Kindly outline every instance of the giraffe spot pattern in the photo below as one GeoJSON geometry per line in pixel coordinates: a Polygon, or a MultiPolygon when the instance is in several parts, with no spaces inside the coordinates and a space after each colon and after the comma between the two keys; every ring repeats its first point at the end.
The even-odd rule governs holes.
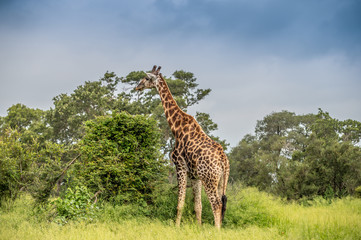
{"type": "Polygon", "coordinates": [[[211,204],[215,219],[215,225],[220,227],[220,211],[222,204],[218,191],[218,186],[223,175],[224,183],[223,195],[224,194],[229,174],[229,162],[225,154],[221,145],[207,136],[194,118],[181,110],[174,99],[165,81],[159,72],[160,68],[154,65],[151,75],[157,78],[154,83],[150,83],[143,79],[141,83],[148,86],[156,87],[161,98],[166,117],[176,141],[171,157],[176,167],[177,175],[179,186],[178,194],[177,219],[176,223],[179,224],[181,215],[181,210],[183,206],[184,202],[187,175],[192,179],[199,179],[204,187],[211,204]]]}

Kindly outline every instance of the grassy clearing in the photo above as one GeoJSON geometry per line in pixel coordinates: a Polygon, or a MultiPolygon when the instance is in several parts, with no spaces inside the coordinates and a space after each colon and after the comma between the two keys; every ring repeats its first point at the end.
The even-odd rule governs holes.
{"type": "Polygon", "coordinates": [[[361,239],[361,201],[353,199],[347,198],[346,199],[338,200],[329,205],[316,204],[315,206],[307,207],[302,207],[298,205],[288,205],[281,209],[280,210],[284,219],[288,219],[294,226],[288,234],[293,239],[299,238],[300,239],[361,239]]]}
{"type": "Polygon", "coordinates": [[[166,224],[161,223],[158,221],[139,221],[135,220],[126,220],[119,223],[112,222],[108,223],[96,223],[88,224],[80,223],[61,226],[54,224],[46,224],[34,225],[27,222],[23,222],[15,229],[1,227],[1,239],[183,239],[186,237],[193,239],[197,238],[206,239],[278,239],[278,234],[276,229],[261,229],[256,227],[252,227],[238,231],[236,230],[227,229],[220,231],[215,230],[212,226],[199,227],[187,224],[179,228],[166,224]]]}
{"type": "MultiPolygon", "coordinates": [[[[361,239],[361,199],[346,198],[334,201],[330,203],[320,198],[309,203],[313,206],[305,207],[295,203],[286,203],[278,199],[252,188],[241,188],[235,184],[228,190],[229,202],[223,229],[219,231],[212,226],[212,218],[206,198],[204,202],[204,223],[201,227],[194,223],[194,217],[192,211],[191,196],[187,200],[183,223],[180,228],[175,227],[173,221],[174,211],[166,213],[160,208],[157,212],[145,210],[136,206],[115,206],[105,205],[92,222],[71,222],[63,226],[48,221],[40,214],[35,214],[31,206],[31,199],[27,197],[23,198],[15,203],[14,207],[9,210],[3,208],[0,212],[0,239],[126,239],[184,239],[185,237],[193,239],[199,238],[204,239],[361,239]]],[[[165,195],[159,203],[167,204],[164,208],[174,209],[174,196],[169,195],[168,199],[165,195]]]]}

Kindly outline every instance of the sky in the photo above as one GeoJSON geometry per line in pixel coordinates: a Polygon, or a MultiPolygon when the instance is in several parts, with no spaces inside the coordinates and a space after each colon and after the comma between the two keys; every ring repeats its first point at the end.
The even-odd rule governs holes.
{"type": "Polygon", "coordinates": [[[361,0],[355,0],[153,0],[138,0],[126,1],[104,0],[0,0],[0,116],[6,116],[8,108],[20,102],[31,108],[50,109],[53,105],[52,98],[62,93],[70,93],[85,82],[98,80],[107,71],[115,72],[119,76],[125,76],[132,71],[151,70],[153,65],[161,65],[163,75],[170,76],[178,69],[194,73],[200,88],[212,88],[212,93],[187,111],[193,115],[196,111],[209,113],[211,117],[219,126],[215,134],[234,146],[247,134],[253,134],[257,121],[274,112],[286,110],[300,114],[317,113],[319,108],[330,113],[332,117],[342,120],[349,119],[361,121],[361,0]]]}

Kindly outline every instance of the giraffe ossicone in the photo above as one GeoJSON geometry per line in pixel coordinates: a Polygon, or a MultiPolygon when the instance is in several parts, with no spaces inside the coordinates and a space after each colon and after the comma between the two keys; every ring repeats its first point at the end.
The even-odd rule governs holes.
{"type": "Polygon", "coordinates": [[[201,188],[203,186],[210,202],[214,217],[215,226],[220,229],[226,208],[227,197],[225,196],[229,174],[229,161],[221,145],[213,140],[203,131],[201,127],[193,117],[180,109],[173,97],[164,78],[160,72],[161,67],[154,66],[151,72],[147,73],[147,76],[141,80],[135,90],[141,90],[149,88],[156,88],[160,96],[166,117],[176,141],[171,157],[176,167],[178,186],[178,199],[176,225],[179,226],[180,224],[185,198],[187,181],[187,176],[191,179],[195,203],[194,207],[198,223],[201,224],[201,213],[202,209],[201,200],[201,188]]]}

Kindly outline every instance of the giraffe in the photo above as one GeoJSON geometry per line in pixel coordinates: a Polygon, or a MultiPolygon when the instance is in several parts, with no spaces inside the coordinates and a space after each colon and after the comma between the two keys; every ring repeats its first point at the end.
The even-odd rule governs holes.
{"type": "Polygon", "coordinates": [[[180,225],[185,198],[187,181],[188,176],[191,180],[195,203],[194,208],[196,215],[197,222],[201,225],[201,214],[202,210],[201,197],[201,190],[203,186],[210,202],[214,217],[215,226],[220,229],[226,208],[227,198],[225,194],[229,175],[229,161],[223,150],[222,146],[213,140],[203,131],[201,127],[193,117],[180,109],[173,97],[160,71],[161,67],[154,66],[151,72],[147,73],[147,76],[141,80],[135,90],[142,90],[148,88],[156,88],[160,96],[167,121],[175,138],[175,146],[171,155],[172,160],[176,167],[178,186],[178,202],[177,209],[176,226],[180,225]]]}

